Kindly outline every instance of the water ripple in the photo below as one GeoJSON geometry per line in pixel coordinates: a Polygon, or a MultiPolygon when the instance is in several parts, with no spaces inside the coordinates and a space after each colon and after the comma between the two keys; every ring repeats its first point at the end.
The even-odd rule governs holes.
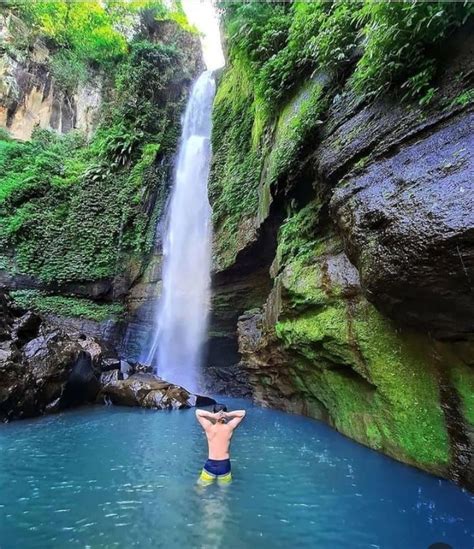
{"type": "MultiPolygon", "coordinates": [[[[0,545],[2,549],[65,549],[69,547],[112,548],[238,548],[295,547],[325,549],[373,549],[426,548],[433,543],[443,541],[458,549],[472,549],[474,542],[473,512],[474,498],[466,491],[390,460],[348,440],[318,422],[269,410],[251,408],[233,443],[233,484],[225,489],[216,485],[202,491],[196,488],[195,481],[205,457],[205,442],[192,410],[168,414],[133,409],[97,408],[0,426],[0,545]]],[[[240,407],[249,403],[235,402],[240,407]]]]}

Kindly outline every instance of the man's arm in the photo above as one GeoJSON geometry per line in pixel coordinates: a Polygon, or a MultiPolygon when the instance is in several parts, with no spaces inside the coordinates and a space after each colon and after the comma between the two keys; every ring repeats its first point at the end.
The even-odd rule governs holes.
{"type": "Polygon", "coordinates": [[[205,410],[197,409],[195,410],[196,418],[203,428],[204,429],[206,429],[209,425],[209,423],[213,423],[215,420],[215,414],[212,413],[205,410]]]}
{"type": "Polygon", "coordinates": [[[244,418],[246,414],[246,410],[238,410],[227,413],[225,413],[225,417],[229,420],[227,424],[228,425],[233,429],[235,429],[241,422],[244,418]]]}

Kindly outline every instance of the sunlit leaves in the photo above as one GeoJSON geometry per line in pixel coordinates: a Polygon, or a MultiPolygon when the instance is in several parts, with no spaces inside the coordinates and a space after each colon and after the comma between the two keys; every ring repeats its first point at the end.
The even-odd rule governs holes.
{"type": "Polygon", "coordinates": [[[428,2],[416,0],[395,2],[382,2],[371,0],[337,0],[330,2],[316,0],[311,2],[273,3],[244,1],[218,4],[224,13],[231,55],[238,55],[253,66],[258,96],[265,101],[268,110],[274,110],[295,91],[296,87],[316,70],[325,70],[337,75],[351,63],[355,64],[350,85],[360,94],[376,96],[391,87],[400,90],[402,96],[419,99],[422,104],[428,103],[437,92],[432,83],[436,73],[436,49],[448,35],[461,25],[474,13],[474,4],[470,2],[428,2]]]}

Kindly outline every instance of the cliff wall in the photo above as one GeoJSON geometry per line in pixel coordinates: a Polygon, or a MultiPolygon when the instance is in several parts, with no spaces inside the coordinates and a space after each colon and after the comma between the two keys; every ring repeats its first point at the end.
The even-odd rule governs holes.
{"type": "Polygon", "coordinates": [[[130,4],[130,14],[121,14],[121,25],[129,24],[130,28],[121,35],[112,24],[114,13],[95,3],[88,5],[88,11],[95,11],[97,28],[92,28],[83,4],[71,5],[65,4],[70,23],[63,28],[59,15],[52,22],[41,12],[33,22],[27,5],[23,6],[25,21],[6,7],[0,13],[0,127],[4,130],[0,136],[0,242],[0,283],[20,306],[36,310],[58,325],[66,323],[92,335],[109,339],[121,346],[127,317],[133,327],[135,317],[140,325],[138,332],[128,332],[126,340],[133,355],[144,332],[141,325],[159,291],[153,269],[160,260],[160,236],[155,230],[167,200],[173,161],[180,133],[180,120],[191,83],[203,68],[197,33],[162,6],[139,12],[130,4]]]}
{"type": "MultiPolygon", "coordinates": [[[[433,69],[427,89],[411,97],[403,92],[420,70],[401,54],[396,66],[404,70],[372,91],[365,53],[372,47],[370,29],[350,27],[358,19],[342,17],[355,6],[342,2],[335,7],[272,7],[257,24],[257,15],[244,2],[227,10],[224,20],[230,62],[220,81],[214,109],[214,161],[211,184],[215,224],[214,311],[211,329],[210,386],[252,393],[257,402],[324,420],[345,435],[397,459],[473,487],[474,403],[473,293],[474,251],[472,58],[474,45],[469,27],[454,28],[430,42],[415,31],[402,52],[422,42],[420,65],[429,57],[433,69]],[[327,40],[343,21],[346,26],[337,36],[340,59],[322,64],[327,40]],[[267,87],[272,81],[292,83],[292,91],[283,97],[267,87]],[[313,49],[304,58],[301,52],[312,39],[313,49]],[[220,351],[221,368],[216,368],[215,351],[220,351]],[[366,33],[365,44],[357,41],[361,31],[366,33]],[[321,56],[308,61],[319,46],[321,56]],[[367,88],[361,91],[356,84],[363,80],[367,88]],[[313,25],[313,35],[303,34],[313,25]]],[[[399,9],[397,24],[403,25],[404,7],[386,6],[369,15],[381,25],[399,9]]],[[[383,51],[386,64],[397,50],[383,51]]],[[[379,52],[371,51],[374,72],[379,52]]]]}

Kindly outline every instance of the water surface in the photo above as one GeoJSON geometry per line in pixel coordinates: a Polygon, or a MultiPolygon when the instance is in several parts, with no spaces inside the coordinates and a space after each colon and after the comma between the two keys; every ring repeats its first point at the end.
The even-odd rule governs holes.
{"type": "MultiPolygon", "coordinates": [[[[93,548],[237,548],[303,547],[323,549],[426,549],[434,542],[447,542],[455,549],[472,549],[474,545],[474,497],[455,486],[393,461],[348,440],[319,422],[252,406],[232,442],[234,483],[227,487],[196,488],[195,482],[206,453],[204,438],[191,410],[167,412],[114,407],[98,407],[0,426],[0,548],[8,549],[88,547],[93,548]]],[[[233,406],[249,406],[247,402],[233,401],[233,406]]]]}

